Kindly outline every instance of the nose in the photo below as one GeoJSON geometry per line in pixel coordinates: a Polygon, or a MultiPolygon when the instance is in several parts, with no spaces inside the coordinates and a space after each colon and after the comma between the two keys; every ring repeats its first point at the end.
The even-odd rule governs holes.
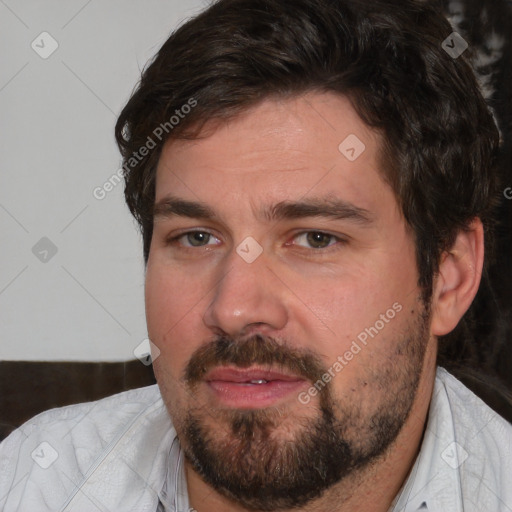
{"type": "Polygon", "coordinates": [[[287,322],[288,316],[285,300],[286,296],[286,289],[284,285],[270,268],[264,253],[251,263],[247,263],[239,254],[234,251],[227,258],[223,267],[224,274],[213,292],[213,297],[204,315],[204,322],[209,329],[218,334],[226,334],[234,337],[247,335],[257,332],[261,334],[269,334],[284,328],[287,322]]]}

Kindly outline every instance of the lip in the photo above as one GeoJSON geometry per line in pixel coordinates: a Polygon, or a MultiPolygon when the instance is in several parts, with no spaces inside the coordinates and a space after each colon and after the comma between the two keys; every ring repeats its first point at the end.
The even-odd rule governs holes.
{"type": "Polygon", "coordinates": [[[294,394],[295,397],[308,383],[304,378],[295,375],[283,373],[279,371],[253,367],[249,368],[218,367],[207,373],[204,379],[205,382],[216,398],[222,405],[233,408],[242,409],[258,409],[272,406],[294,394]],[[250,381],[263,380],[267,383],[257,384],[250,381]]]}

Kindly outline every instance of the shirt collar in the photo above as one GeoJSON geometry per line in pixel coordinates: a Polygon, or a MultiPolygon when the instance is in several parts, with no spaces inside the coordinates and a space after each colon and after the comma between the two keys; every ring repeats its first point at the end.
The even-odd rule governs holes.
{"type": "Polygon", "coordinates": [[[175,437],[170,448],[166,465],[166,473],[163,485],[158,495],[160,509],[156,512],[187,512],[190,510],[187,485],[184,464],[184,455],[177,437],[175,437]]]}
{"type": "Polygon", "coordinates": [[[430,512],[463,512],[461,486],[458,468],[463,461],[464,455],[462,447],[456,443],[454,430],[453,415],[441,376],[447,371],[438,367],[428,417],[423,439],[420,450],[409,476],[391,509],[392,512],[414,512],[424,510],[430,512]]]}

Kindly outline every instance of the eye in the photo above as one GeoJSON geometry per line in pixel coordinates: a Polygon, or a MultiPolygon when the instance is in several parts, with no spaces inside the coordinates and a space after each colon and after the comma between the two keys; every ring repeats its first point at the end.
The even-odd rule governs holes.
{"type": "Polygon", "coordinates": [[[191,231],[178,236],[172,240],[176,242],[185,247],[203,247],[209,245],[216,245],[220,243],[220,241],[210,233],[202,231],[191,231]]]}
{"type": "Polygon", "coordinates": [[[324,232],[316,231],[309,231],[311,232],[300,233],[295,239],[295,244],[314,249],[322,249],[332,245],[336,244],[340,239],[333,235],[324,232]]]}

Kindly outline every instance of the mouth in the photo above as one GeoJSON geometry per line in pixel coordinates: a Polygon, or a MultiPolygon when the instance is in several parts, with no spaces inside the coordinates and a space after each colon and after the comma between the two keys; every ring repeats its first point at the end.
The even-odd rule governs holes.
{"type": "Polygon", "coordinates": [[[248,368],[218,367],[205,374],[204,381],[217,400],[224,406],[240,409],[259,409],[275,405],[280,402],[287,399],[291,396],[295,397],[308,383],[305,379],[296,375],[288,374],[275,370],[269,370],[253,367],[248,368]]]}

